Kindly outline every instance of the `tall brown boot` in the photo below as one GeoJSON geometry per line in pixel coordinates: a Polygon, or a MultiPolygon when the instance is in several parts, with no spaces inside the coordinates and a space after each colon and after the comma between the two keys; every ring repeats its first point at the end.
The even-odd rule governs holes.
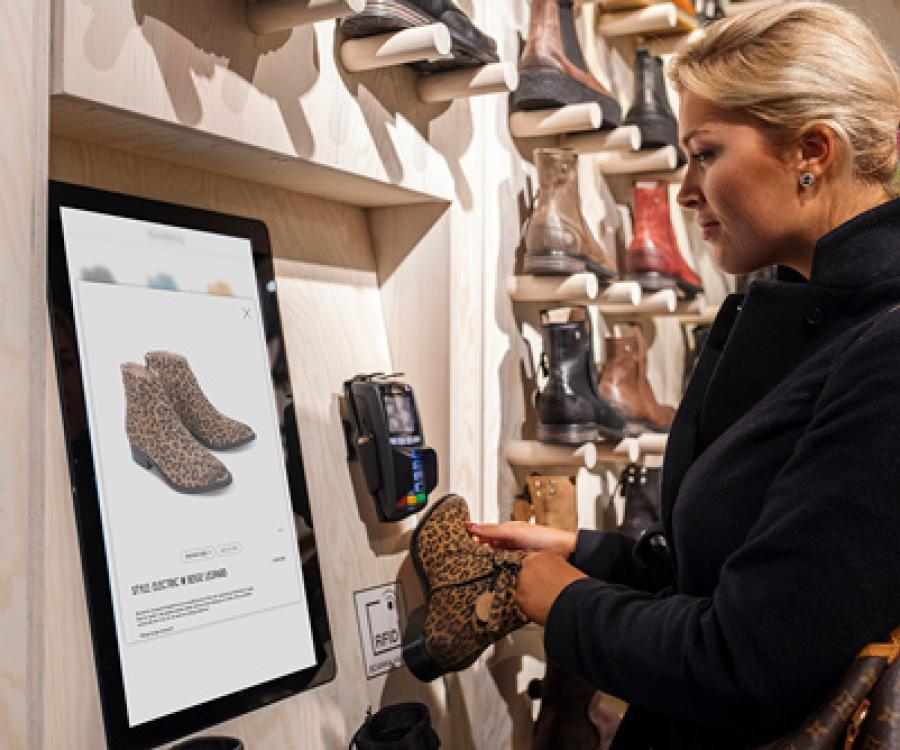
{"type": "Polygon", "coordinates": [[[632,433],[645,431],[668,432],[674,417],[674,408],[659,404],[647,379],[647,364],[646,345],[639,328],[635,326],[630,335],[605,337],[605,363],[599,383],[600,394],[624,415],[628,423],[626,429],[632,433]]]}
{"type": "Polygon", "coordinates": [[[518,87],[512,98],[512,111],[550,109],[578,103],[595,102],[600,105],[603,117],[602,128],[616,128],[621,122],[621,109],[612,94],[589,73],[579,46],[573,18],[573,0],[532,0],[528,40],[518,63],[520,78],[518,87]]]}
{"type": "Polygon", "coordinates": [[[403,658],[412,673],[421,681],[430,681],[448,672],[461,670],[471,665],[488,646],[526,623],[527,619],[514,601],[515,588],[524,551],[493,550],[474,541],[465,528],[470,516],[466,501],[458,495],[448,495],[436,502],[419,523],[411,539],[410,551],[414,567],[426,592],[426,604],[410,614],[403,641],[403,658]]]}
{"type": "Polygon", "coordinates": [[[524,266],[526,273],[541,275],[568,275],[586,271],[595,272],[602,280],[614,278],[616,272],[584,221],[578,185],[578,156],[572,149],[538,149],[534,152],[540,185],[540,193],[525,232],[525,250],[524,266]]]}
{"type": "Polygon", "coordinates": [[[686,298],[692,298],[698,293],[703,291],[701,280],[686,262],[679,251],[671,219],[668,195],[668,184],[664,181],[637,181],[634,187],[634,220],[633,239],[625,254],[623,274],[626,279],[637,280],[644,290],[655,291],[665,288],[678,288],[686,298]]]}

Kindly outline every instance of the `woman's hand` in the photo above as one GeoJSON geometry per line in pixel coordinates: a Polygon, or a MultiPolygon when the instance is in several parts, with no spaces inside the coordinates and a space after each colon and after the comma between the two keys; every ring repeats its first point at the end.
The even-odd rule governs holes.
{"type": "Polygon", "coordinates": [[[545,625],[552,605],[561,592],[571,583],[587,576],[571,565],[557,553],[547,550],[526,555],[523,560],[515,594],[516,602],[525,615],[538,624],[545,625]]]}
{"type": "Polygon", "coordinates": [[[467,529],[476,541],[497,549],[536,551],[548,550],[564,557],[571,555],[575,549],[577,533],[519,521],[510,521],[497,524],[483,524],[467,523],[467,529]]]}

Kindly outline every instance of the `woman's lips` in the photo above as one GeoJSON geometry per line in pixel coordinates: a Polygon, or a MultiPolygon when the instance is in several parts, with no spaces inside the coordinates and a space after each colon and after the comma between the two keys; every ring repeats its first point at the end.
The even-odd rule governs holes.
{"type": "Polygon", "coordinates": [[[704,240],[709,240],[718,231],[720,224],[714,221],[706,221],[699,223],[702,230],[704,240]]]}

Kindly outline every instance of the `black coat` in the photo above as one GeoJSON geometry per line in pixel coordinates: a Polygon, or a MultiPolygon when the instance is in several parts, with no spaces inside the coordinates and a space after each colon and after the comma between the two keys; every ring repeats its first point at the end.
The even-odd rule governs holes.
{"type": "Polygon", "coordinates": [[[825,235],[817,244],[810,281],[783,268],[777,281],[756,281],[746,296],[730,295],[723,304],[671,430],[663,469],[662,508],[664,531],[672,553],[671,586],[662,588],[633,554],[632,544],[616,533],[581,531],[571,562],[592,577],[569,585],[553,604],[545,630],[547,658],[631,704],[613,748],[739,748],[779,736],[796,725],[825,698],[860,648],[900,626],[900,311],[891,309],[900,302],[900,199],[871,210],[825,235]]]}

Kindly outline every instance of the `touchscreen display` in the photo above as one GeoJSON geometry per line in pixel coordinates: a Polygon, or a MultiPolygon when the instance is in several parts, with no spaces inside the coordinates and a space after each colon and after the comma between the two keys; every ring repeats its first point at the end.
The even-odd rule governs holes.
{"type": "MultiPolygon", "coordinates": [[[[316,665],[313,634],[299,555],[279,420],[284,404],[276,403],[251,243],[246,239],[72,208],[60,208],[87,424],[89,433],[128,721],[132,727],[316,665]]],[[[65,336],[56,331],[57,351],[64,358],[65,336]]]]}

